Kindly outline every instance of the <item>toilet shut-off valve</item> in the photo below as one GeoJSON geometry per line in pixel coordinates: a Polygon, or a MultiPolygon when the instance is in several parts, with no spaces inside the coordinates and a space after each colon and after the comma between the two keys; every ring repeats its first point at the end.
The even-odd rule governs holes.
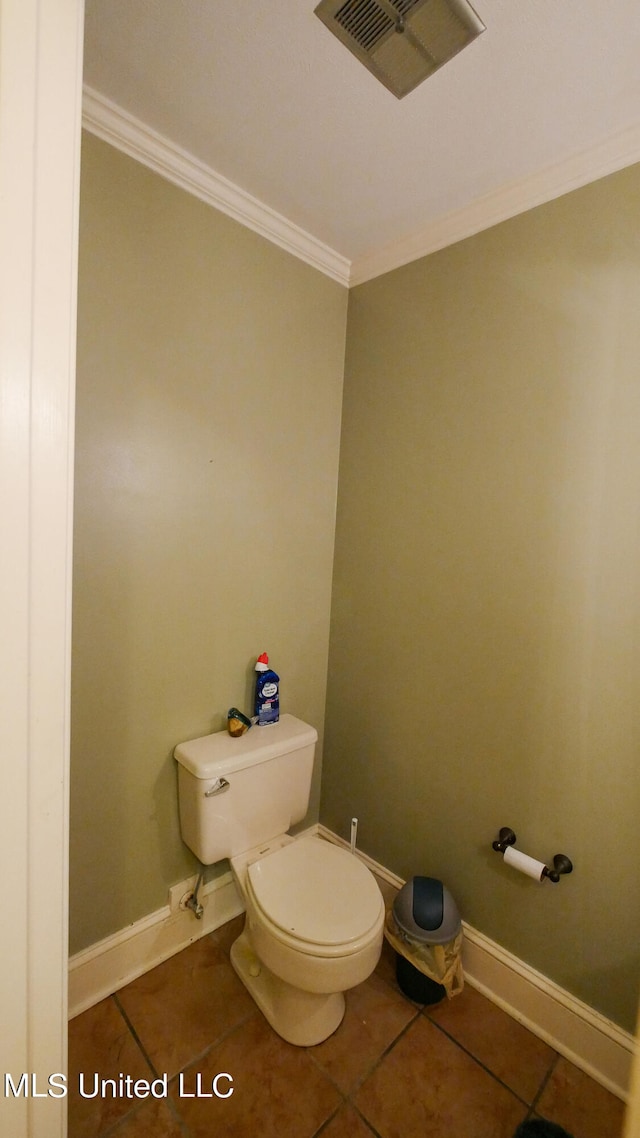
{"type": "Polygon", "coordinates": [[[204,873],[204,869],[201,869],[200,873],[197,879],[193,892],[188,898],[185,903],[185,908],[191,910],[197,919],[202,919],[204,912],[204,907],[198,900],[198,894],[202,881],[204,873]]]}

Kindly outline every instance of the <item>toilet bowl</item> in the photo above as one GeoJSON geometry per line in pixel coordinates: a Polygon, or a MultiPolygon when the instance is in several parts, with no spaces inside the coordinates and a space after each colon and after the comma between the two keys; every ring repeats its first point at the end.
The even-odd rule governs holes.
{"type": "Polygon", "coordinates": [[[344,991],[366,980],[378,962],[383,940],[384,902],[374,877],[359,859],[346,849],[309,834],[293,837],[288,831],[304,819],[308,808],[317,734],[316,729],[286,713],[274,725],[254,727],[238,739],[222,731],[177,745],[181,836],[204,866],[228,858],[246,909],[245,928],[231,949],[232,965],[274,1029],[287,1041],[304,1047],[319,1043],[339,1026],[345,1011],[344,991]]]}
{"type": "Polygon", "coordinates": [[[371,974],[379,960],[383,938],[384,902],[372,873],[352,853],[312,835],[293,839],[284,837],[258,849],[231,859],[232,871],[246,906],[245,929],[231,949],[232,965],[272,1026],[287,1042],[308,1046],[321,1042],[339,1027],[345,1008],[344,992],[365,980],[371,974]]]}

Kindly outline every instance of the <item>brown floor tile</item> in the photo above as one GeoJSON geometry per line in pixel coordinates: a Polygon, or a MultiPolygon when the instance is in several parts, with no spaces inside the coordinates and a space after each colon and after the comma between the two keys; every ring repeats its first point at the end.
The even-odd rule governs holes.
{"type": "Polygon", "coordinates": [[[112,997],[109,997],[72,1020],[69,1025],[68,1100],[68,1138],[96,1138],[137,1105],[138,1099],[103,1096],[99,1093],[97,1097],[85,1098],[79,1093],[81,1073],[83,1077],[82,1089],[85,1094],[92,1094],[95,1087],[99,1091],[102,1079],[118,1079],[118,1075],[129,1076],[133,1079],[153,1079],[153,1074],[112,997]]]}
{"type": "Polygon", "coordinates": [[[624,1110],[621,1102],[469,986],[459,997],[422,1009],[400,992],[395,977],[395,953],[386,942],[376,972],[363,984],[348,992],[345,1019],[333,1036],[315,1048],[296,1048],[286,1043],[269,1027],[231,968],[228,951],[243,927],[241,916],[191,946],[72,1021],[69,1028],[69,1138],[212,1138],[213,1133],[232,1138],[331,1138],[510,1138],[532,1102],[537,1116],[555,1121],[575,1138],[621,1138],[624,1110]],[[211,1079],[222,1070],[233,1076],[233,1093],[229,1099],[180,1097],[178,1077],[170,1083],[170,1100],[79,1096],[79,1074],[84,1073],[84,1091],[92,1090],[94,1079],[153,1079],[156,1074],[173,1076],[186,1067],[182,1090],[193,1093],[199,1072],[203,1091],[211,1090],[211,1079]],[[117,1005],[119,1000],[140,1039],[140,1046],[117,1005]]]}
{"type": "Polygon", "coordinates": [[[375,1134],[354,1108],[349,1104],[345,1104],[321,1131],[317,1138],[371,1138],[375,1134]]]}
{"type": "Polygon", "coordinates": [[[166,1073],[171,1077],[191,1062],[224,1033],[250,1015],[257,1014],[256,1006],[237,977],[225,953],[211,937],[207,936],[196,942],[123,988],[118,994],[118,998],[151,1061],[159,1075],[166,1073]]]}
{"type": "Polygon", "coordinates": [[[183,1127],[174,1114],[173,1108],[163,1101],[154,1100],[147,1102],[129,1116],[109,1134],[109,1138],[184,1138],[185,1134],[183,1127]]]}
{"type": "Polygon", "coordinates": [[[226,1099],[200,1099],[179,1097],[179,1083],[171,1084],[176,1109],[194,1138],[211,1138],[215,1133],[230,1138],[253,1138],[257,1132],[261,1138],[310,1138],[335,1111],[341,1102],[341,1096],[327,1077],[318,1068],[306,1050],[286,1043],[271,1029],[262,1016],[256,1016],[242,1024],[217,1044],[184,1075],[184,1088],[193,1091],[199,1072],[203,1089],[210,1090],[212,1077],[221,1072],[227,1072],[233,1077],[233,1095],[226,1099]]]}
{"type": "Polygon", "coordinates": [[[425,1017],[420,1014],[355,1095],[355,1104],[366,1119],[382,1138],[454,1138],[512,1138],[513,1132],[526,1115],[526,1108],[514,1095],[500,1084],[425,1017]]]}
{"type": "Polygon", "coordinates": [[[557,1056],[555,1051],[505,1012],[467,984],[462,993],[426,1009],[426,1013],[494,1074],[530,1105],[533,1101],[557,1056]]]}
{"type": "Polygon", "coordinates": [[[388,985],[374,973],[367,981],[346,993],[346,1010],[344,1019],[335,1033],[322,1043],[309,1050],[313,1057],[345,1093],[349,1093],[357,1083],[363,1079],[383,1053],[418,1013],[415,1007],[400,994],[392,991],[388,985]]]}
{"type": "Polygon", "coordinates": [[[564,1127],[576,1138],[618,1138],[622,1134],[624,1106],[621,1101],[564,1058],[560,1058],[536,1106],[537,1114],[564,1127]]]}

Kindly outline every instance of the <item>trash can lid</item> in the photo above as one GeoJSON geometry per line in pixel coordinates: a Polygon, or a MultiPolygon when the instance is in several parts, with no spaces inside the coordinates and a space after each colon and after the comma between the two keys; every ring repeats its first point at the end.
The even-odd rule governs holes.
{"type": "Polygon", "coordinates": [[[393,907],[394,918],[401,929],[415,939],[424,943],[437,945],[444,944],[455,938],[461,927],[461,919],[455,902],[448,889],[438,879],[422,876],[415,876],[403,886],[396,897],[393,907]]]}

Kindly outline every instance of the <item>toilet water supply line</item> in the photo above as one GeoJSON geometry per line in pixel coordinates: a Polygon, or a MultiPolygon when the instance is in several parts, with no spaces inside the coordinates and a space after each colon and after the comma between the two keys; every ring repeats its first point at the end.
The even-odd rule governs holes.
{"type": "Polygon", "coordinates": [[[204,911],[204,907],[198,900],[198,893],[203,879],[205,867],[200,862],[200,871],[193,891],[186,903],[185,907],[193,911],[197,919],[202,919],[204,911]]]}

